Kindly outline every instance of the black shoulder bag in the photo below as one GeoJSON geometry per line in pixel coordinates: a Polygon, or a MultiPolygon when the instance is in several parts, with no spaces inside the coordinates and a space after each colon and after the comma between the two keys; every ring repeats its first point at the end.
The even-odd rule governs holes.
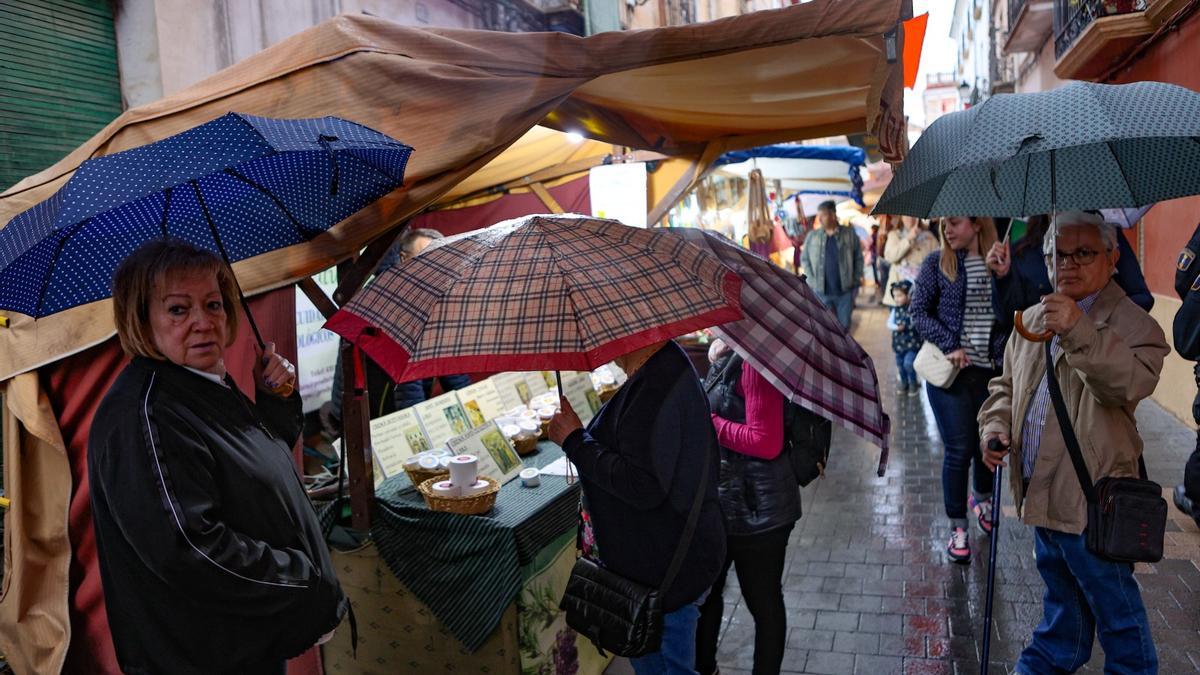
{"type": "Polygon", "coordinates": [[[1159,484],[1145,479],[1144,463],[1138,458],[1143,479],[1120,477],[1103,477],[1093,485],[1054,370],[1051,343],[1046,342],[1047,376],[1050,395],[1075,471],[1087,502],[1087,522],[1085,537],[1087,549],[1097,557],[1114,562],[1157,562],[1162,559],[1167,513],[1167,506],[1159,484]]]}
{"type": "Polygon", "coordinates": [[[654,589],[626,578],[584,557],[577,559],[559,607],[565,612],[567,625],[592,641],[604,656],[605,650],[624,657],[636,657],[658,651],[661,645],[663,626],[663,598],[671,586],[682,565],[695,531],[713,458],[707,457],[686,525],[662,583],[661,589],[654,589]]]}

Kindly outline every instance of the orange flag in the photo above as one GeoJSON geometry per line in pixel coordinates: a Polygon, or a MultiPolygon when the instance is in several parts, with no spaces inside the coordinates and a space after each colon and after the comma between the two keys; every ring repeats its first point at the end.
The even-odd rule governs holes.
{"type": "Polygon", "coordinates": [[[903,44],[903,69],[904,87],[910,89],[915,86],[924,39],[928,21],[928,12],[903,22],[904,39],[903,44]]]}

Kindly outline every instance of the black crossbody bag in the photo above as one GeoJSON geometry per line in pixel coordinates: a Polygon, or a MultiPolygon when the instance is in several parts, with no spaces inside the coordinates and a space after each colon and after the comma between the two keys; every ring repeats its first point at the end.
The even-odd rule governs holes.
{"type": "Polygon", "coordinates": [[[1162,559],[1167,515],[1167,504],[1157,483],[1145,479],[1144,463],[1138,458],[1142,479],[1106,476],[1093,484],[1085,462],[1054,370],[1050,342],[1046,347],[1049,392],[1075,471],[1087,502],[1087,522],[1085,537],[1087,549],[1097,557],[1114,562],[1157,562],[1162,559]]]}
{"type": "Polygon", "coordinates": [[[700,480],[687,522],[660,589],[655,589],[628,579],[584,557],[577,559],[559,607],[565,612],[567,625],[594,643],[602,655],[607,651],[620,656],[632,658],[658,651],[661,645],[663,626],[663,598],[671,586],[684,561],[696,528],[713,459],[709,456],[704,463],[700,480]]]}

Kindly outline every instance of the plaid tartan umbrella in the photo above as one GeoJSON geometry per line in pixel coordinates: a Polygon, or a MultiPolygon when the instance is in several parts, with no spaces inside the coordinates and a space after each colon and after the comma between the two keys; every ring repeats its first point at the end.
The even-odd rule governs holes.
{"type": "Polygon", "coordinates": [[[448,373],[526,370],[592,370],[627,352],[698,329],[740,319],[740,279],[711,255],[664,231],[634,228],[609,220],[578,216],[535,215],[507,221],[480,230],[436,241],[417,257],[387,270],[330,319],[325,326],[359,346],[399,382],[448,373]]]}
{"type": "Polygon", "coordinates": [[[792,401],[839,424],[882,448],[878,474],[882,476],[887,464],[890,420],[883,411],[876,372],[872,360],[859,344],[845,332],[832,312],[824,306],[802,278],[778,267],[712,232],[681,228],[671,230],[672,234],[712,254],[742,279],[740,299],[745,318],[712,328],[714,332],[792,401]]]}

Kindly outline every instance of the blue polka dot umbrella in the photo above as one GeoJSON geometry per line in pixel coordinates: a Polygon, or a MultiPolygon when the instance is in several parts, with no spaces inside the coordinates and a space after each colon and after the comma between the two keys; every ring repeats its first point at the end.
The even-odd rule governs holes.
{"type": "Polygon", "coordinates": [[[15,217],[0,232],[0,308],[38,318],[111,296],[111,277],[119,262],[141,244],[158,237],[173,237],[221,254],[230,263],[309,240],[403,184],[404,173],[412,148],[369,128],[340,118],[274,119],[231,113],[155,143],[83,162],[65,186],[47,200],[15,217]]]}

